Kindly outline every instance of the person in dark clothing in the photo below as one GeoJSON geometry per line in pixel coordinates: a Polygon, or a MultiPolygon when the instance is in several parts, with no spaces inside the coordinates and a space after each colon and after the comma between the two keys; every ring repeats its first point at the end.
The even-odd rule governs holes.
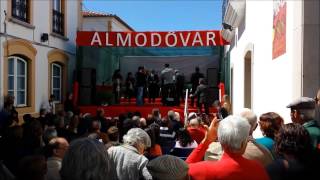
{"type": "MultiPolygon", "coordinates": [[[[192,91],[190,92],[193,94],[195,94],[195,92],[199,84],[199,80],[200,78],[204,78],[204,76],[201,72],[200,74],[200,70],[198,66],[197,68],[196,66],[195,71],[191,76],[192,91]]],[[[191,96],[191,104],[190,104],[193,108],[194,104],[194,97],[195,99],[194,95],[192,98],[191,96]]],[[[198,104],[199,102],[199,98],[197,103],[198,104]]]]}
{"type": "Polygon", "coordinates": [[[129,103],[130,103],[131,98],[134,96],[135,90],[134,91],[135,78],[133,76],[132,72],[128,72],[125,83],[126,89],[126,97],[129,103]]]}
{"type": "Polygon", "coordinates": [[[110,126],[109,123],[105,117],[104,118],[105,113],[103,108],[99,108],[98,110],[97,108],[96,117],[95,119],[99,121],[101,125],[101,127],[100,131],[104,133],[107,133],[107,130],[109,127],[110,126]]]}
{"type": "Polygon", "coordinates": [[[178,70],[176,70],[175,73],[175,80],[176,96],[176,105],[180,105],[180,101],[183,100],[181,101],[185,100],[182,98],[184,98],[183,94],[185,79],[184,75],[178,70]]]}
{"type": "Polygon", "coordinates": [[[201,78],[199,81],[199,85],[194,93],[195,94],[191,94],[191,97],[193,97],[197,96],[198,98],[198,112],[201,113],[202,113],[202,106],[204,106],[205,112],[207,114],[209,114],[209,97],[208,99],[209,93],[209,89],[207,85],[205,84],[205,80],[201,78]]]}
{"type": "Polygon", "coordinates": [[[143,105],[143,102],[144,92],[143,92],[146,85],[146,76],[143,65],[138,68],[138,72],[136,74],[136,87],[137,91],[136,100],[136,104],[139,106],[143,105]]]}
{"type": "Polygon", "coordinates": [[[310,137],[307,130],[301,125],[297,123],[290,123],[282,126],[280,130],[275,139],[275,146],[274,148],[279,158],[272,163],[266,167],[268,173],[271,180],[281,180],[304,179],[313,179],[318,176],[319,151],[319,150],[313,148],[310,137]]]}
{"type": "Polygon", "coordinates": [[[156,74],[154,70],[152,70],[150,74],[148,76],[148,83],[149,99],[149,103],[151,103],[151,99],[154,104],[155,102],[155,98],[158,97],[159,91],[159,87],[158,82],[159,84],[159,78],[157,74],[156,74]]]}
{"type": "Polygon", "coordinates": [[[112,77],[113,86],[113,90],[114,96],[115,104],[119,104],[120,103],[121,93],[121,83],[123,78],[122,77],[120,73],[120,69],[116,69],[112,77]]]}
{"type": "Polygon", "coordinates": [[[73,112],[74,112],[73,96],[73,95],[72,93],[68,93],[67,96],[67,98],[65,102],[64,103],[64,111],[66,112],[70,112],[68,111],[73,112]]]}

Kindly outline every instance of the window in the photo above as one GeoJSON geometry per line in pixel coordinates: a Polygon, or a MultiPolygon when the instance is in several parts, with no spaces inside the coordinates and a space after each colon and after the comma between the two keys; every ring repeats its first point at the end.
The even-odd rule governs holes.
{"type": "Polygon", "coordinates": [[[8,94],[14,96],[15,98],[15,103],[14,101],[15,106],[20,107],[27,106],[27,63],[23,58],[13,56],[8,58],[8,94]]]}
{"type": "Polygon", "coordinates": [[[52,9],[53,17],[53,22],[52,31],[55,33],[62,35],[64,35],[64,20],[63,7],[61,2],[63,1],[59,0],[53,0],[53,11],[52,9]]]}
{"type": "Polygon", "coordinates": [[[55,97],[55,100],[59,102],[61,102],[61,94],[62,90],[61,86],[62,82],[62,66],[56,63],[52,63],[51,70],[52,75],[51,76],[51,88],[52,86],[51,95],[52,93],[55,97]]]}
{"type": "Polygon", "coordinates": [[[29,0],[12,0],[12,15],[13,17],[22,21],[30,23],[29,22],[29,0]]]}

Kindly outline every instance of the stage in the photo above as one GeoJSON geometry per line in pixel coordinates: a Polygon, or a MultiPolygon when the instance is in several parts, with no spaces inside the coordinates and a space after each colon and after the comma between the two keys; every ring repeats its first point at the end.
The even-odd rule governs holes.
{"type": "MultiPolygon", "coordinates": [[[[181,103],[180,106],[163,106],[161,103],[161,99],[157,98],[155,103],[149,103],[147,98],[145,98],[145,104],[142,106],[136,106],[135,101],[135,99],[131,99],[131,100],[130,104],[126,99],[122,98],[120,102],[121,103],[117,105],[103,106],[80,106],[80,111],[83,113],[89,113],[95,116],[97,108],[103,108],[105,111],[105,116],[108,117],[116,117],[123,113],[134,112],[139,111],[142,115],[142,117],[147,117],[152,111],[152,109],[157,108],[160,110],[162,117],[166,117],[168,110],[173,110],[180,113],[181,120],[185,119],[184,118],[184,102],[181,103]]],[[[192,107],[188,106],[188,112],[197,112],[197,108],[196,107],[192,107]]],[[[211,113],[215,112],[215,108],[210,108],[210,113],[211,113]]]]}

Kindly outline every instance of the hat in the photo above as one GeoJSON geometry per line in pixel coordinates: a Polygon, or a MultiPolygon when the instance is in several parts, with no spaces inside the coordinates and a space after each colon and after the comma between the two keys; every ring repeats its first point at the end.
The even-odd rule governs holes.
{"type": "Polygon", "coordinates": [[[188,119],[189,121],[193,119],[197,118],[197,114],[195,112],[191,112],[190,114],[189,112],[188,119]]]}
{"type": "Polygon", "coordinates": [[[111,126],[107,131],[108,134],[113,134],[118,132],[118,128],[115,126],[111,126]]]}
{"type": "Polygon", "coordinates": [[[307,97],[299,97],[301,98],[297,99],[288,105],[287,108],[296,109],[314,109],[315,107],[315,100],[311,98],[307,97]]]}
{"type": "Polygon", "coordinates": [[[179,180],[186,179],[186,178],[188,174],[188,168],[189,170],[188,164],[181,159],[175,156],[169,155],[158,156],[157,158],[152,160],[147,164],[147,168],[151,175],[152,175],[153,179],[162,180],[179,180]]]}

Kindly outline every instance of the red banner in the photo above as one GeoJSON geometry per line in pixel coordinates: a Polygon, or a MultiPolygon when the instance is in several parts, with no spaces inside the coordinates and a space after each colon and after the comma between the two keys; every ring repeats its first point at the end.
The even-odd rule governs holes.
{"type": "Polygon", "coordinates": [[[274,7],[273,26],[273,42],[272,59],[275,59],[280,56],[286,52],[286,2],[282,0],[274,0],[274,7]]]}
{"type": "Polygon", "coordinates": [[[194,47],[199,46],[223,46],[229,43],[222,38],[220,31],[187,31],[165,32],[106,32],[78,31],[77,36],[76,42],[78,46],[90,46],[113,47],[186,47],[190,46],[194,47]]]}

